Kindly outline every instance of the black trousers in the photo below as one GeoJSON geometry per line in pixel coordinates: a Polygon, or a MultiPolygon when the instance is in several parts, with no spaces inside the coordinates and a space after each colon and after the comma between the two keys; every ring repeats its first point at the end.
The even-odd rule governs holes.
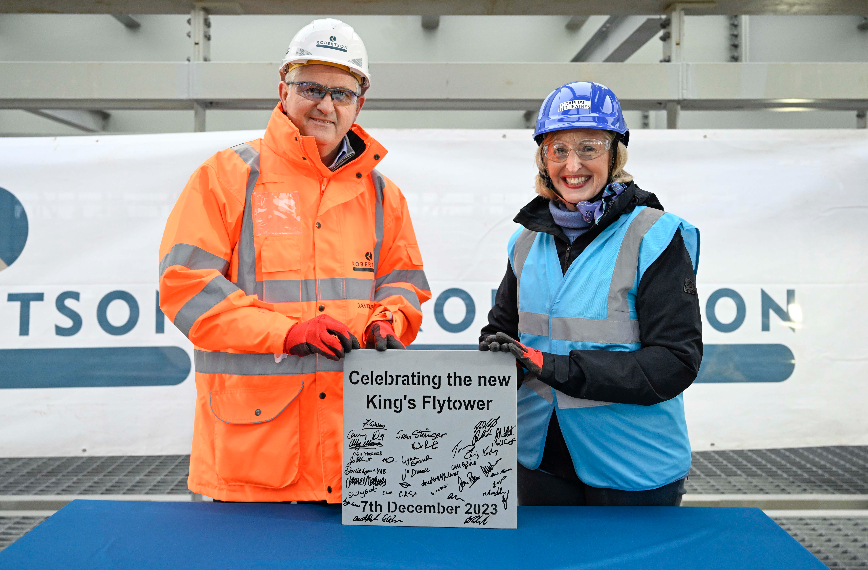
{"type": "Polygon", "coordinates": [[[682,497],[685,492],[685,478],[656,489],[644,491],[625,491],[592,487],[577,479],[569,480],[538,470],[530,470],[517,463],[518,501],[519,506],[680,506],[682,497]]]}

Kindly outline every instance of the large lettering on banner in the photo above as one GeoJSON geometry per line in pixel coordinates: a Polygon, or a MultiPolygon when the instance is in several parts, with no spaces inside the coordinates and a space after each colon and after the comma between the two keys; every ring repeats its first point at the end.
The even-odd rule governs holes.
{"type": "MultiPolygon", "coordinates": [[[[859,342],[868,318],[868,255],[868,181],[863,172],[868,160],[868,140],[857,131],[670,131],[634,130],[627,167],[640,187],[657,195],[664,207],[700,228],[701,251],[696,289],[703,315],[704,360],[698,377],[683,398],[693,449],[717,449],[868,444],[868,417],[862,408],[868,395],[868,361],[859,342]]],[[[194,397],[192,345],[160,311],[157,294],[158,247],[168,213],[194,169],[215,152],[261,136],[261,131],[103,137],[0,138],[0,417],[0,457],[26,456],[188,454],[194,397]]],[[[405,193],[434,298],[422,306],[424,324],[410,351],[475,350],[495,292],[507,268],[506,242],[517,226],[512,219],[533,196],[535,144],[528,130],[371,130],[389,151],[379,168],[405,193]]]]}
{"type": "Polygon", "coordinates": [[[428,526],[516,528],[516,370],[514,358],[502,353],[458,351],[386,351],[355,351],[348,355],[344,369],[344,422],[342,523],[394,526],[428,526]]]}

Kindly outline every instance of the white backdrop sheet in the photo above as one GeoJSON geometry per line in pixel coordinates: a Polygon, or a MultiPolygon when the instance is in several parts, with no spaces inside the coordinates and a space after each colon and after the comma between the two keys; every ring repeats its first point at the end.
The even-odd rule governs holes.
{"type": "MultiPolygon", "coordinates": [[[[739,363],[724,357],[684,394],[691,440],[696,450],[868,444],[868,200],[868,135],[859,131],[638,131],[632,132],[628,168],[642,188],[656,193],[666,209],[690,221],[702,231],[698,285],[706,344],[713,351],[721,345],[772,345],[793,353],[794,369],[775,381],[762,381],[766,364],[761,359],[739,363]],[[711,309],[706,305],[711,295],[723,296],[711,309]]],[[[158,246],[167,215],[193,169],[215,151],[261,136],[261,131],[98,137],[0,139],[0,187],[20,201],[28,220],[27,241],[19,257],[0,273],[0,361],[15,362],[0,371],[0,457],[189,453],[195,389],[192,372],[174,385],[131,385],[108,374],[92,387],[31,387],[27,371],[73,375],[76,351],[26,352],[22,349],[58,349],[179,347],[191,356],[193,347],[168,320],[160,333],[156,308],[158,246]],[[105,295],[117,291],[116,300],[108,303],[105,295]],[[131,316],[130,297],[139,314],[131,316]],[[81,318],[77,328],[70,309],[81,318]]],[[[399,185],[407,198],[435,299],[424,305],[424,322],[416,345],[474,345],[506,266],[506,241],[517,226],[511,221],[520,207],[533,198],[534,147],[529,130],[371,130],[390,152],[379,169],[399,185]]],[[[135,377],[136,369],[128,363],[122,377],[135,377]]],[[[0,210],[0,225],[10,218],[0,210]]]]}

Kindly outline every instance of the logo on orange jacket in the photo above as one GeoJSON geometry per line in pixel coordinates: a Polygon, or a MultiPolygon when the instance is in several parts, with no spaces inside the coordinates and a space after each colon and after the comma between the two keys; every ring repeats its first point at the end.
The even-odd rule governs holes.
{"type": "Polygon", "coordinates": [[[352,262],[354,272],[355,271],[374,272],[373,257],[372,252],[365,252],[365,261],[356,261],[352,262]]]}

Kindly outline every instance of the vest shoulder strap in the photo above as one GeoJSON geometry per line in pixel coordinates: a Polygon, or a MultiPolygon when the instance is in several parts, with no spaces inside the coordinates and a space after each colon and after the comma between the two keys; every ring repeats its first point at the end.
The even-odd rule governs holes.
{"type": "Polygon", "coordinates": [[[511,258],[513,270],[517,280],[517,291],[520,285],[520,282],[523,266],[536,239],[537,232],[524,228],[515,240],[515,242],[512,248],[513,250],[511,258]]]}
{"type": "Polygon", "coordinates": [[[622,240],[615,264],[608,294],[607,307],[607,320],[627,320],[625,315],[629,315],[629,310],[627,294],[633,286],[635,281],[639,259],[640,248],[643,239],[652,226],[664,215],[664,211],[646,207],[632,220],[622,240]]]}
{"type": "Polygon", "coordinates": [[[374,265],[375,277],[379,274],[379,262],[384,236],[384,211],[383,207],[384,199],[385,179],[375,168],[371,173],[371,177],[374,187],[376,195],[376,202],[374,215],[376,240],[374,250],[374,265]]]}
{"type": "Polygon", "coordinates": [[[245,204],[243,213],[241,234],[237,245],[238,251],[238,271],[237,286],[249,295],[257,294],[262,298],[262,289],[261,282],[257,282],[256,267],[256,260],[252,212],[252,194],[260,174],[260,154],[254,146],[248,143],[241,143],[231,148],[250,168],[246,188],[245,204]]]}

